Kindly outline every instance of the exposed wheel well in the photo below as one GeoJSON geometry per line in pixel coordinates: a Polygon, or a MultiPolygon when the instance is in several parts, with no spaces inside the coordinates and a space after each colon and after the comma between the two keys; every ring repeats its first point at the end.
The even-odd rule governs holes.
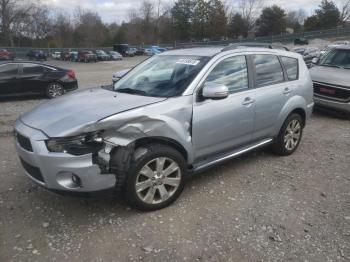
{"type": "Polygon", "coordinates": [[[165,145],[170,146],[179,151],[183,156],[186,161],[188,160],[188,156],[187,152],[183,146],[181,144],[174,140],[169,138],[157,137],[144,137],[146,138],[141,138],[135,141],[135,148],[137,148],[145,144],[156,143],[165,145]]]}
{"type": "Polygon", "coordinates": [[[293,110],[290,114],[290,115],[294,113],[299,114],[302,118],[303,122],[303,126],[305,126],[306,120],[306,115],[305,111],[301,108],[297,108],[293,110]]]}

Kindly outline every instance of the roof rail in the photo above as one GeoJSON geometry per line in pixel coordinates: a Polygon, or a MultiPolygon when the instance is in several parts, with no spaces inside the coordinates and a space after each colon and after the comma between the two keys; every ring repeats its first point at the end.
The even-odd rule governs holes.
{"type": "Polygon", "coordinates": [[[273,49],[278,49],[282,50],[289,51],[289,48],[285,46],[281,45],[272,44],[268,43],[264,43],[260,42],[261,43],[253,42],[241,42],[239,43],[234,43],[230,44],[226,47],[221,50],[224,51],[225,51],[237,49],[248,47],[255,47],[273,49]]]}

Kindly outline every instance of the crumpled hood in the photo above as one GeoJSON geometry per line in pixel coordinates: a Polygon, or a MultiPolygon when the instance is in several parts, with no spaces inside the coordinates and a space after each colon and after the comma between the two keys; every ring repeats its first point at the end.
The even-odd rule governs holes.
{"type": "Polygon", "coordinates": [[[344,69],[333,67],[317,66],[310,68],[310,74],[313,81],[321,82],[335,85],[348,86],[350,87],[350,69],[344,69]]]}
{"type": "Polygon", "coordinates": [[[40,130],[51,137],[59,137],[68,136],[79,131],[84,131],[84,127],[87,128],[98,121],[106,117],[132,109],[166,100],[166,98],[148,97],[115,92],[98,87],[65,95],[42,104],[21,116],[20,118],[23,123],[29,126],[40,130]]]}

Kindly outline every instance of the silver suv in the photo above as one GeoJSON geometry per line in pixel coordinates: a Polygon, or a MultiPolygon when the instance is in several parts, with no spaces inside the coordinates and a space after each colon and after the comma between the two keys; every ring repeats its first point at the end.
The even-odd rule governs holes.
{"type": "Polygon", "coordinates": [[[22,164],[28,176],[37,183],[55,192],[90,192],[110,189],[123,191],[130,205],[143,210],[153,210],[165,207],[174,201],[182,192],[187,177],[223,161],[260,147],[270,145],[276,154],[288,155],[294,152],[300,143],[304,126],[312,111],[313,103],[313,89],[308,70],[301,56],[291,52],[271,49],[255,48],[216,47],[173,50],[149,58],[128,72],[110,88],[100,87],[69,94],[48,102],[21,116],[15,124],[16,146],[22,164]]]}

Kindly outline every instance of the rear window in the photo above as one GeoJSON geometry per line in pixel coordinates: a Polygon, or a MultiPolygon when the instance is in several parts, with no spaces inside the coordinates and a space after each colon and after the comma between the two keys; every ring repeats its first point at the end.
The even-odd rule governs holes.
{"type": "Polygon", "coordinates": [[[253,59],[255,67],[256,77],[256,85],[258,86],[262,86],[275,84],[281,82],[285,81],[284,80],[283,70],[279,61],[278,57],[274,55],[264,54],[256,54],[258,55],[253,55],[253,59]]]}
{"type": "Polygon", "coordinates": [[[286,57],[282,56],[281,59],[286,71],[288,79],[289,80],[291,81],[299,79],[298,78],[298,60],[294,58],[286,57]]]}

